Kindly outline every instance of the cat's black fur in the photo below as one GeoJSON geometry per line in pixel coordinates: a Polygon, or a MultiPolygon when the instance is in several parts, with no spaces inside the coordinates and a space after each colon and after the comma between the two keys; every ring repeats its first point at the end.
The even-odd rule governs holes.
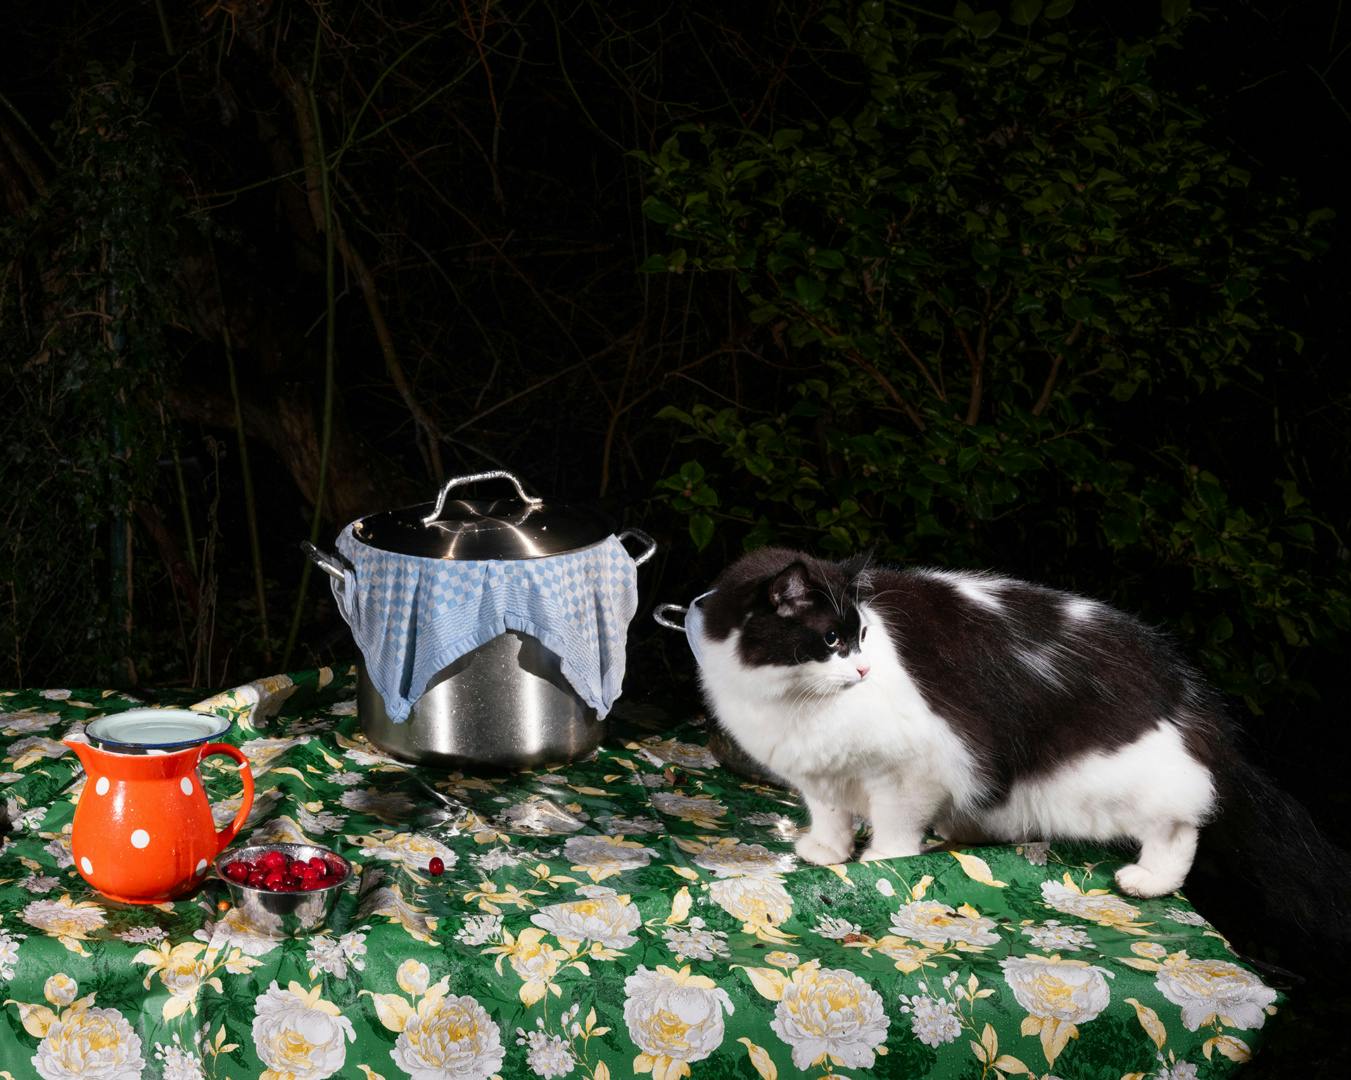
{"type": "Polygon", "coordinates": [[[1022,582],[999,580],[1000,614],[964,596],[952,583],[924,572],[868,567],[865,559],[831,562],[785,549],[765,548],[744,557],[727,570],[703,604],[708,635],[723,641],[734,627],[743,629],[739,655],[748,666],[794,663],[825,657],[820,634],[833,626],[847,644],[857,643],[859,603],[867,603],[883,615],[906,667],[930,707],[957,730],[987,770],[994,800],[1015,780],[1045,772],[1088,752],[1113,750],[1136,740],[1167,716],[1179,723],[1192,756],[1209,766],[1223,750],[1218,738],[1224,723],[1217,698],[1164,637],[1127,614],[1096,604],[1094,619],[1073,623],[1062,613],[1066,594],[1022,582]],[[807,599],[791,619],[777,617],[776,588],[792,566],[804,567],[808,584],[807,599]],[[1017,649],[1049,650],[1061,675],[1058,686],[1030,676],[1016,656],[1017,649]]]}
{"type": "Polygon", "coordinates": [[[1104,604],[1081,607],[1092,617],[1071,619],[1066,604],[1079,598],[1028,583],[990,578],[1001,608],[997,611],[965,594],[953,581],[931,572],[871,567],[865,557],[836,563],[787,549],[765,548],[743,557],[725,571],[701,606],[706,636],[720,642],[739,629],[738,656],[747,667],[796,664],[825,658],[824,632],[834,629],[844,655],[858,649],[860,603],[881,614],[904,665],[929,707],[957,732],[987,774],[992,805],[1017,781],[1045,773],[1087,754],[1127,746],[1167,719],[1180,729],[1188,753],[1216,775],[1218,820],[1202,831],[1201,857],[1218,857],[1239,887],[1250,887],[1275,923],[1319,938],[1345,957],[1351,937],[1351,859],[1324,839],[1306,811],[1243,757],[1218,697],[1163,634],[1104,604]],[[1035,676],[1018,652],[1038,651],[1054,664],[1056,680],[1035,676]]]}

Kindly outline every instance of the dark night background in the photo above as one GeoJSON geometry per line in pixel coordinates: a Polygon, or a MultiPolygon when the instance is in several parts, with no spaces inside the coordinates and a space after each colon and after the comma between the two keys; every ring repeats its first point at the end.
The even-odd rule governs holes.
{"type": "MultiPolygon", "coordinates": [[[[429,499],[442,478],[507,464],[547,496],[599,503],[660,539],[631,636],[627,699],[696,708],[685,648],[650,624],[653,603],[689,600],[743,545],[773,538],[831,554],[869,546],[893,561],[995,568],[1109,599],[1167,628],[1228,696],[1250,751],[1348,847],[1344,682],[1351,617],[1347,199],[1351,136],[1351,18],[1338,3],[1115,4],[1105,0],[885,5],[884,34],[864,35],[852,3],[381,2],[319,6],[294,0],[7,5],[0,68],[0,483],[6,497],[0,555],[0,685],[218,687],[283,670],[352,660],[346,629],[297,546],[372,511],[429,499]]],[[[1245,899],[1202,867],[1188,894],[1252,958],[1303,974],[1251,1075],[1332,1076],[1348,999],[1343,976],[1265,932],[1245,899]]]]}

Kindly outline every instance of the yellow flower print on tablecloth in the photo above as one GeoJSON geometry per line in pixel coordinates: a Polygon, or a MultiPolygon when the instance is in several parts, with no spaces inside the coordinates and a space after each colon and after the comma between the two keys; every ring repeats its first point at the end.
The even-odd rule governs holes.
{"type": "Polygon", "coordinates": [[[936,948],[948,945],[966,951],[979,951],[1000,941],[994,922],[965,903],[958,910],[938,901],[920,900],[903,905],[892,917],[891,928],[896,935],[936,948]]]}
{"type": "Polygon", "coordinates": [[[652,737],[642,741],[638,748],[643,757],[659,766],[669,763],[688,769],[712,769],[718,767],[717,759],[707,747],[694,743],[681,742],[671,738],[652,737]]]}
{"type": "Polygon", "coordinates": [[[605,958],[612,959],[619,955],[616,951],[635,945],[638,939],[631,933],[642,924],[640,912],[629,896],[616,894],[613,890],[600,886],[586,886],[579,890],[581,899],[546,906],[530,918],[533,924],[553,934],[566,949],[575,950],[582,941],[600,944],[607,953],[605,958]]]}
{"type": "Polygon", "coordinates": [[[625,982],[624,1017],[630,1037],[642,1052],[634,1060],[633,1069],[636,1074],[652,1073],[654,1080],[677,1080],[690,1075],[689,1064],[709,1057],[724,1040],[724,1013],[733,1014],[734,1007],[726,991],[718,988],[711,978],[691,974],[689,966],[678,969],[660,966],[653,970],[641,965],[625,982]]]}
{"type": "Polygon", "coordinates": [[[653,805],[661,813],[688,821],[706,829],[715,830],[722,827],[720,820],[726,813],[726,807],[708,795],[689,796],[676,792],[659,792],[652,793],[651,800],[653,805]]]}
{"type": "Polygon", "coordinates": [[[773,852],[758,843],[742,843],[739,839],[730,837],[695,841],[676,839],[677,846],[693,857],[695,864],[720,878],[740,876],[765,877],[777,877],[794,869],[794,857],[787,853],[773,852]]]}
{"type": "Polygon", "coordinates": [[[63,894],[58,900],[45,899],[32,901],[22,911],[21,918],[29,925],[60,941],[68,950],[83,956],[89,955],[80,942],[90,939],[90,935],[106,925],[104,910],[99,904],[91,901],[74,902],[68,894],[63,894]]]}
{"type": "Polygon", "coordinates": [[[823,1065],[827,1061],[836,1066],[872,1069],[877,1056],[886,1053],[885,1044],[889,1022],[881,995],[861,977],[844,969],[821,968],[819,960],[812,960],[796,968],[790,976],[771,968],[746,968],[756,991],[777,1004],[770,1027],[790,1048],[794,1065],[802,1070],[823,1065]]]}
{"type": "Polygon", "coordinates": [[[925,967],[933,968],[938,966],[931,958],[937,956],[954,955],[944,950],[917,945],[904,938],[893,935],[885,935],[881,938],[874,939],[866,935],[850,933],[839,940],[847,948],[859,949],[866,957],[875,951],[891,960],[896,969],[906,974],[911,974],[925,967]]]}
{"type": "Polygon", "coordinates": [[[1234,963],[1225,960],[1192,958],[1179,951],[1165,959],[1156,977],[1156,985],[1164,997],[1180,1007],[1183,1025],[1193,1032],[1216,1021],[1226,1026],[1247,1029],[1258,1029],[1264,1025],[1268,1008],[1276,1001],[1276,991],[1262,983],[1254,974],[1234,963]]]}
{"type": "Polygon", "coordinates": [[[117,1009],[94,1007],[95,994],[76,999],[78,988],[75,980],[64,974],[57,974],[47,980],[44,991],[50,1005],[62,1010],[58,1013],[47,1005],[6,1001],[6,1005],[17,1005],[25,1031],[41,1040],[31,1061],[37,1075],[44,1080],[139,1080],[146,1066],[140,1038],[117,1009]]]}
{"type": "Polygon", "coordinates": [[[570,837],[564,844],[563,857],[570,862],[572,870],[585,873],[596,883],[630,870],[647,866],[656,852],[636,841],[625,840],[622,836],[586,835],[570,837]]]}
{"type": "MultiPolygon", "coordinates": [[[[196,1016],[198,994],[201,986],[207,981],[207,967],[201,958],[207,946],[199,942],[188,942],[173,946],[166,940],[156,949],[144,949],[136,954],[134,962],[151,966],[142,985],[149,991],[154,975],[158,975],[171,996],[163,1005],[163,1018],[168,1021],[189,1011],[196,1016]]],[[[220,978],[208,980],[218,993],[223,992],[220,978]]]]}
{"type": "Polygon", "coordinates": [[[58,758],[69,752],[62,741],[35,735],[16,740],[7,747],[8,755],[2,760],[12,763],[12,769],[17,772],[41,760],[58,758]]]}
{"type": "Polygon", "coordinates": [[[297,686],[288,675],[273,675],[223,692],[192,706],[192,710],[207,713],[220,713],[231,717],[245,730],[256,730],[263,726],[266,720],[280,711],[283,704],[296,691],[297,686]]]}
{"type": "MultiPolygon", "coordinates": [[[[304,746],[310,741],[308,736],[290,737],[256,738],[245,741],[241,747],[247,758],[252,772],[256,778],[272,771],[273,763],[294,748],[304,746]]],[[[289,775],[301,776],[297,769],[287,767],[276,770],[289,775]]],[[[222,763],[221,767],[227,769],[234,767],[222,763]]],[[[215,768],[216,764],[212,762],[210,767],[215,768]]]]}
{"type": "Polygon", "coordinates": [[[1062,913],[1074,915],[1102,926],[1128,934],[1149,936],[1150,931],[1146,928],[1152,924],[1138,922],[1139,909],[1104,889],[1082,890],[1066,872],[1061,882],[1046,881],[1041,884],[1042,899],[1049,906],[1062,913]]]}
{"type": "Polygon", "coordinates": [[[741,920],[743,932],[771,942],[782,942],[794,937],[778,929],[793,913],[792,898],[781,881],[770,878],[736,877],[713,881],[708,887],[708,894],[712,901],[733,917],[741,920]]]}
{"type": "Polygon", "coordinates": [[[389,830],[376,830],[373,834],[347,837],[350,841],[361,847],[368,858],[390,861],[400,865],[414,874],[425,873],[432,858],[440,858],[446,870],[456,866],[458,858],[454,851],[439,841],[419,834],[389,830]]]}
{"type": "Polygon", "coordinates": [[[434,936],[439,922],[438,917],[426,914],[425,910],[410,903],[404,898],[398,883],[372,889],[361,903],[358,912],[358,919],[368,919],[375,916],[381,916],[401,926],[410,936],[429,945],[435,944],[434,936]]]}
{"type": "Polygon", "coordinates": [[[499,975],[503,972],[503,960],[508,960],[513,970],[524,981],[519,993],[520,1000],[528,1007],[538,1003],[548,992],[561,997],[561,989],[552,981],[564,965],[575,958],[569,951],[555,947],[546,941],[549,932],[539,927],[528,927],[515,936],[508,930],[502,930],[502,944],[483,949],[484,955],[496,955],[495,968],[499,975]]]}
{"type": "Polygon", "coordinates": [[[59,973],[48,978],[44,986],[44,995],[51,1004],[63,1007],[71,1004],[76,998],[78,991],[78,985],[74,979],[63,973],[59,973]]]}
{"type": "Polygon", "coordinates": [[[275,980],[255,1001],[252,1033],[255,1051],[267,1068],[259,1080],[321,1080],[341,1074],[346,1060],[347,1043],[355,1041],[355,1032],[351,1022],[336,1005],[322,997],[322,986],[316,985],[308,990],[292,980],[284,991],[275,980]]]}
{"type": "Polygon", "coordinates": [[[1024,1036],[1039,1035],[1049,1069],[1071,1039],[1079,1037],[1077,1025],[1094,1020],[1110,1003],[1110,991],[1105,978],[1113,973],[1084,961],[1063,959],[1058,955],[1045,956],[1029,955],[1021,957],[1009,957],[999,962],[1006,981],[1018,1002],[1029,1014],[1022,1022],[1021,1031],[1024,1036]]]}
{"type": "Polygon", "coordinates": [[[505,1056],[499,1026],[472,996],[448,994],[448,976],[429,986],[430,971],[420,962],[410,959],[400,964],[395,980],[411,1001],[397,994],[379,994],[364,990],[360,993],[372,998],[380,1024],[399,1035],[390,1056],[399,1068],[414,1080],[444,1080],[451,1077],[463,1080],[502,1080],[496,1074],[505,1056]]]}
{"type": "Polygon", "coordinates": [[[186,1012],[196,1015],[201,986],[209,986],[219,994],[224,993],[222,982],[216,972],[222,967],[230,974],[245,974],[262,963],[247,956],[240,949],[227,950],[215,944],[211,946],[198,942],[187,942],[176,945],[164,940],[155,948],[142,949],[134,958],[134,963],[147,964],[150,968],[142,984],[148,991],[156,974],[170,995],[162,1007],[163,1020],[172,1020],[186,1012]]]}
{"type": "Polygon", "coordinates": [[[530,909],[537,906],[532,897],[545,894],[543,890],[533,889],[520,889],[512,883],[508,883],[501,887],[490,881],[482,881],[476,889],[463,893],[465,903],[476,902],[481,911],[500,916],[504,907],[510,906],[520,909],[530,909]]]}
{"type": "Polygon", "coordinates": [[[1192,1031],[1211,1026],[1215,1033],[1203,1043],[1202,1050],[1208,1060],[1217,1052],[1234,1061],[1247,1061],[1252,1051],[1243,1040],[1223,1032],[1225,1027],[1258,1029],[1264,1026],[1266,1017],[1275,1013],[1276,992],[1248,970],[1228,960],[1192,958],[1184,950],[1169,954],[1157,943],[1138,943],[1131,947],[1136,956],[1118,958],[1119,962],[1136,969],[1156,973],[1155,986],[1165,998],[1180,1007],[1183,1026],[1192,1031]]]}

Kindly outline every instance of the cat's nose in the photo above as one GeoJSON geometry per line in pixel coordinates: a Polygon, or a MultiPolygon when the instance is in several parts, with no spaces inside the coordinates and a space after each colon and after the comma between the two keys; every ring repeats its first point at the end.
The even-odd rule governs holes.
{"type": "Polygon", "coordinates": [[[865,664],[861,664],[856,667],[860,679],[866,678],[870,670],[870,666],[865,664]]]}

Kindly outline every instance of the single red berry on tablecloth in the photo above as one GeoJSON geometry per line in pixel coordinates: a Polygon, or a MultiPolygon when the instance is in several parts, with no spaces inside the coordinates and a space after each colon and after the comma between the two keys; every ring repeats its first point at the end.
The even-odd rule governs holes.
{"type": "Polygon", "coordinates": [[[439,876],[443,873],[445,868],[443,860],[439,857],[434,857],[429,861],[428,868],[432,876],[439,876]]]}

